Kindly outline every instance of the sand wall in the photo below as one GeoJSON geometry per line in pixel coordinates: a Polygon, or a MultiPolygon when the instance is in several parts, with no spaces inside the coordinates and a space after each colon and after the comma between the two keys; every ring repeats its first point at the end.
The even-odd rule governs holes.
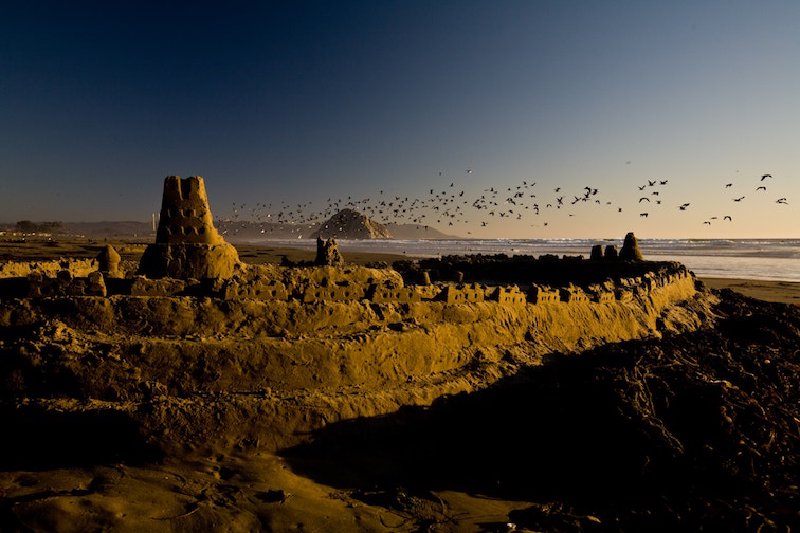
{"type": "MultiPolygon", "coordinates": [[[[668,283],[653,287],[632,298],[598,302],[586,299],[560,300],[536,304],[490,301],[456,304],[437,301],[422,301],[406,303],[268,301],[181,297],[93,297],[29,299],[0,305],[0,327],[44,327],[43,333],[64,353],[59,364],[70,371],[87,397],[106,398],[107,383],[113,383],[116,397],[136,397],[140,381],[161,383],[170,394],[183,395],[198,391],[257,390],[269,387],[284,388],[361,386],[376,387],[457,369],[476,359],[498,362],[511,347],[522,345],[530,357],[558,351],[567,352],[656,334],[657,322],[667,309],[695,294],[693,277],[678,274],[668,283]],[[137,369],[135,379],[127,379],[129,366],[137,369]],[[98,348],[96,332],[102,332],[103,348],[98,348]],[[114,357],[98,357],[98,351],[113,353],[114,357]]],[[[673,328],[694,328],[691,317],[681,316],[673,328]]]]}
{"type": "Polygon", "coordinates": [[[240,439],[255,439],[271,449],[296,442],[307,431],[336,420],[391,412],[403,405],[428,404],[440,395],[483,388],[502,376],[508,366],[537,363],[544,354],[579,351],[607,343],[658,335],[658,329],[692,330],[705,319],[689,303],[706,296],[695,291],[694,277],[687,272],[678,272],[665,276],[620,281],[613,298],[597,298],[571,287],[566,297],[533,303],[519,300],[513,290],[510,299],[455,303],[434,300],[405,302],[321,301],[133,296],[30,298],[0,301],[0,329],[9,341],[0,346],[5,375],[1,393],[14,397],[25,396],[45,405],[74,404],[74,408],[91,409],[91,405],[109,405],[128,414],[161,445],[218,438],[233,446],[240,439]]]}

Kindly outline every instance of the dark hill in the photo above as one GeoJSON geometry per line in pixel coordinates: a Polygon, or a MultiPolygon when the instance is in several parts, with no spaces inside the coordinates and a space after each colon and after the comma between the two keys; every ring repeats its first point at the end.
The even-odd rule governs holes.
{"type": "Polygon", "coordinates": [[[327,221],[321,224],[319,229],[310,234],[310,238],[329,238],[333,237],[343,239],[390,239],[394,237],[385,226],[373,221],[366,216],[351,209],[343,209],[333,216],[327,221]]]}

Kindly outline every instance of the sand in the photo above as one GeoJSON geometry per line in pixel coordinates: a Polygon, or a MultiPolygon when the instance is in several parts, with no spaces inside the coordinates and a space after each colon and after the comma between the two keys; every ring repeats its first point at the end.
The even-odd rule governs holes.
{"type": "MultiPolygon", "coordinates": [[[[50,386],[77,387],[88,360],[99,372],[105,367],[127,372],[119,380],[117,408],[140,395],[156,396],[152,412],[141,415],[158,421],[159,406],[186,413],[201,402],[214,417],[202,420],[208,435],[218,433],[240,413],[265,416],[264,405],[301,427],[320,415],[327,421],[309,433],[284,436],[279,447],[264,444],[279,437],[262,433],[227,447],[213,438],[188,442],[157,461],[142,454],[146,443],[133,439],[125,446],[112,417],[94,419],[110,437],[93,442],[74,440],[69,454],[68,435],[44,423],[31,443],[7,437],[0,452],[0,531],[519,531],[695,529],[699,525],[729,530],[798,525],[798,454],[796,386],[781,376],[797,376],[800,315],[786,307],[750,301],[728,292],[714,308],[716,326],[686,333],[669,328],[670,316],[659,317],[660,332],[645,339],[587,346],[587,352],[530,358],[519,350],[529,339],[481,352],[460,375],[439,373],[462,388],[426,383],[420,372],[396,386],[407,391],[401,406],[391,403],[389,382],[370,383],[364,378],[408,370],[388,357],[381,372],[369,370],[369,362],[381,342],[403,347],[393,339],[437,332],[438,349],[458,353],[453,343],[481,341],[454,332],[453,320],[466,326],[477,321],[465,308],[442,329],[412,309],[379,308],[387,327],[366,332],[343,330],[334,340],[372,349],[352,357],[361,372],[324,394],[315,389],[308,356],[284,376],[266,364],[253,371],[246,355],[238,366],[225,363],[254,347],[274,346],[275,358],[315,339],[307,333],[284,346],[281,335],[258,341],[259,322],[238,321],[230,309],[227,315],[237,336],[217,341],[226,349],[215,351],[214,339],[168,332],[151,345],[133,335],[125,353],[110,330],[99,335],[60,323],[31,332],[25,349],[35,354],[48,341],[53,351],[41,352],[59,365],[50,386]],[[158,400],[162,391],[141,388],[149,382],[140,367],[126,366],[134,355],[182,359],[187,375],[175,381],[196,391],[236,375],[283,381],[233,399],[210,389],[158,400]],[[298,393],[285,394],[295,378],[298,393]]],[[[13,243],[13,252],[0,242],[0,252],[28,261],[57,256],[92,257],[105,242],[13,243]]],[[[797,303],[800,283],[705,279],[707,285],[766,300],[797,303]]],[[[312,260],[313,251],[264,246],[237,246],[243,260],[254,264],[312,260]]],[[[512,338],[518,322],[500,314],[481,335],[496,345],[492,335],[512,338]]],[[[56,408],[97,411],[98,400],[53,400],[56,408]]],[[[172,306],[176,329],[202,323],[181,306],[172,306]]],[[[392,255],[345,254],[346,261],[360,264],[401,259],[392,255]]],[[[144,246],[116,242],[125,260],[134,261],[144,246]]],[[[344,316],[359,309],[329,306],[306,311],[344,316]]],[[[288,305],[286,315],[298,321],[305,315],[288,305]]],[[[690,309],[677,309],[673,320],[682,321],[690,309]]],[[[10,391],[16,375],[4,373],[10,391]]],[[[10,347],[13,331],[0,340],[10,347]]],[[[327,336],[316,351],[325,355],[327,336]]],[[[377,308],[364,305],[364,317],[377,308]]],[[[575,332],[562,331],[562,342],[575,332]]]]}
{"type": "Polygon", "coordinates": [[[800,306],[800,283],[784,281],[775,281],[755,280],[731,278],[718,278],[702,277],[701,279],[710,289],[730,289],[746,296],[766,301],[777,302],[797,305],[800,306]]]}

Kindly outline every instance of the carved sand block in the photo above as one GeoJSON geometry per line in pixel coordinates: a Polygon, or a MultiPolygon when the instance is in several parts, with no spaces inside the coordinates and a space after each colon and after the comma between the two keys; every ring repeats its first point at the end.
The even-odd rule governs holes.
{"type": "Polygon", "coordinates": [[[512,286],[508,287],[499,287],[494,295],[499,304],[513,305],[523,305],[527,303],[526,295],[516,286],[512,286]]]}
{"type": "Polygon", "coordinates": [[[551,303],[555,303],[560,301],[560,295],[558,290],[535,285],[530,288],[528,295],[528,299],[532,304],[551,303]]]}

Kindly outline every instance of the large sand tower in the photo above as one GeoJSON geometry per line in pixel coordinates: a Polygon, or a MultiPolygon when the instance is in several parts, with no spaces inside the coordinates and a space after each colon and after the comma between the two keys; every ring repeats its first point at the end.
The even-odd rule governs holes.
{"type": "Polygon", "coordinates": [[[139,265],[139,272],[151,278],[170,277],[184,279],[226,278],[233,275],[235,265],[239,263],[238,254],[233,246],[225,242],[214,226],[205,188],[203,178],[199,176],[182,179],[176,175],[165,178],[159,225],[155,244],[148,245],[139,265]]]}

